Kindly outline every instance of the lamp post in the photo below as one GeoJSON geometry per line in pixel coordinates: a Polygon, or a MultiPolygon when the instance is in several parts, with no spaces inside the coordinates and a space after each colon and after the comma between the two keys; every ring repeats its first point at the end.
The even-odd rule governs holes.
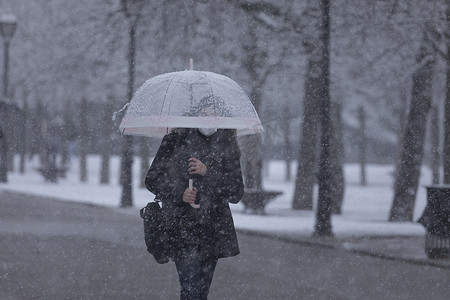
{"type": "Polygon", "coordinates": [[[3,95],[6,99],[8,96],[8,78],[9,56],[9,48],[10,42],[15,32],[17,21],[15,15],[11,14],[5,14],[0,17],[0,33],[3,39],[4,43],[4,62],[3,85],[3,95]]]}
{"type": "MultiPolygon", "coordinates": [[[[8,79],[9,57],[9,50],[10,42],[15,32],[17,21],[15,15],[8,13],[10,14],[3,14],[0,18],[0,33],[3,39],[4,43],[4,62],[3,85],[3,94],[4,102],[8,97],[8,79]]],[[[8,150],[7,137],[8,133],[6,132],[7,124],[0,124],[0,132],[3,132],[0,135],[0,182],[7,182],[7,172],[8,166],[7,162],[8,156],[8,150]]],[[[2,106],[1,114],[4,116],[7,116],[7,106],[5,102],[2,106]]]]}

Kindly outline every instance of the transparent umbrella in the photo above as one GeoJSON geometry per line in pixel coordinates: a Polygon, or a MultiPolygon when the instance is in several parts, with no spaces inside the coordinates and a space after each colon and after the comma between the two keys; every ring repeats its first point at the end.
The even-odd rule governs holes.
{"type": "Polygon", "coordinates": [[[236,129],[238,135],[262,133],[263,129],[259,118],[249,98],[239,85],[228,77],[212,72],[189,70],[162,74],[147,80],[136,92],[131,101],[127,104],[128,108],[118,129],[125,134],[147,136],[164,136],[170,128],[211,128],[236,129]]]}

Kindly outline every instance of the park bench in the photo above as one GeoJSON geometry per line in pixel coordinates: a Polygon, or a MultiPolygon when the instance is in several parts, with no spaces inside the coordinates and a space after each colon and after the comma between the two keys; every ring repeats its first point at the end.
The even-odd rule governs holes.
{"type": "Polygon", "coordinates": [[[278,196],[282,194],[282,192],[274,191],[250,190],[246,189],[243,197],[241,200],[244,206],[243,213],[248,213],[260,215],[265,215],[265,206],[274,199],[278,196]]]}
{"type": "Polygon", "coordinates": [[[58,178],[64,178],[67,170],[65,167],[59,167],[53,166],[53,168],[50,164],[50,166],[43,168],[37,168],[37,171],[41,173],[41,174],[45,179],[46,181],[53,182],[57,182],[58,178]]]}

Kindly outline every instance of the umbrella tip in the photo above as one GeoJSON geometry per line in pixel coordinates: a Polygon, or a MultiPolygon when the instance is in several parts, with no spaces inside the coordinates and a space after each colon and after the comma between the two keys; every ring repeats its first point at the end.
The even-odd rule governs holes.
{"type": "Polygon", "coordinates": [[[193,58],[190,58],[189,61],[190,68],[188,69],[192,71],[193,69],[193,58]]]}
{"type": "Polygon", "coordinates": [[[130,102],[126,103],[119,111],[115,111],[112,116],[112,120],[115,121],[117,117],[117,114],[120,113],[127,108],[130,104],[130,102]]]}

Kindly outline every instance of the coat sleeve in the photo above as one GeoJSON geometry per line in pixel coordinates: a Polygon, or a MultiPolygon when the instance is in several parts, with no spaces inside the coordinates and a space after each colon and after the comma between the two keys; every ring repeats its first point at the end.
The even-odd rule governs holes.
{"type": "Polygon", "coordinates": [[[244,194],[244,187],[240,162],[240,152],[238,146],[237,141],[233,141],[225,147],[223,156],[220,163],[218,165],[208,166],[208,170],[205,177],[208,186],[213,187],[215,193],[225,201],[234,204],[238,203],[244,194]]]}
{"type": "Polygon", "coordinates": [[[182,201],[182,196],[184,192],[183,187],[177,186],[173,179],[171,180],[168,175],[168,171],[173,158],[172,156],[177,138],[177,134],[173,132],[166,135],[163,139],[155,157],[150,167],[145,180],[145,185],[147,189],[155,195],[157,199],[164,201],[171,201],[178,203],[182,201]]]}

